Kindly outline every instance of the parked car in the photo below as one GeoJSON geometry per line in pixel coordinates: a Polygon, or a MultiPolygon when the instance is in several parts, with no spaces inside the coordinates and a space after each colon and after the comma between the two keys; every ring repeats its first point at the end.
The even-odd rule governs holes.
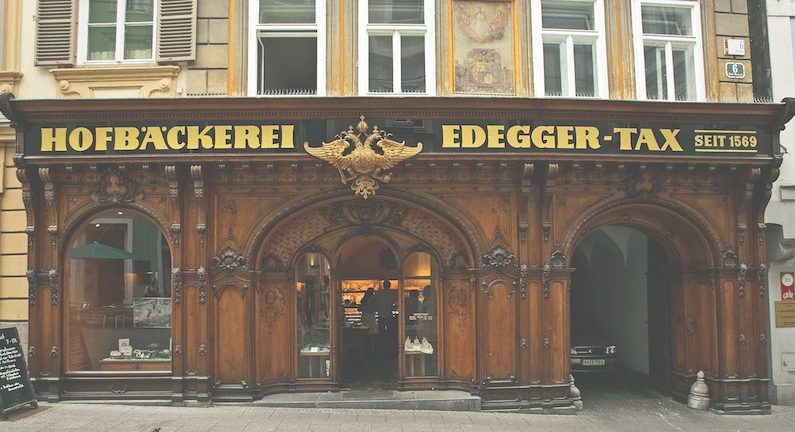
{"type": "Polygon", "coordinates": [[[621,362],[616,345],[607,336],[600,332],[592,328],[590,329],[583,329],[572,333],[570,354],[571,368],[572,372],[589,372],[610,371],[615,370],[619,367],[621,362]]]}

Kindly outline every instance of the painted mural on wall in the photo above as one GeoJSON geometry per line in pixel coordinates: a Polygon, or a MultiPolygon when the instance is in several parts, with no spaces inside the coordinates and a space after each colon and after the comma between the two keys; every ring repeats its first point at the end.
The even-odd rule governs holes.
{"type": "Polygon", "coordinates": [[[455,91],[459,93],[482,94],[514,94],[513,71],[512,2],[456,0],[454,4],[455,25],[454,31],[455,91]]]}

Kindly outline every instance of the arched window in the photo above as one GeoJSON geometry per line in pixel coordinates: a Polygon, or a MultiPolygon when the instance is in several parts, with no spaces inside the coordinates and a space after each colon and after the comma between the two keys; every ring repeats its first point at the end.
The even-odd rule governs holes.
{"type": "Polygon", "coordinates": [[[171,371],[171,255],[167,242],[160,230],[146,217],[134,211],[117,209],[103,212],[90,219],[76,230],[66,251],[66,290],[68,294],[67,331],[68,371],[171,371]]]}
{"type": "Polygon", "coordinates": [[[430,254],[423,252],[416,252],[409,255],[404,262],[403,269],[404,287],[403,292],[405,323],[405,338],[404,345],[406,377],[414,377],[433,376],[437,375],[438,341],[438,333],[437,288],[435,282],[437,272],[435,261],[430,254]]]}

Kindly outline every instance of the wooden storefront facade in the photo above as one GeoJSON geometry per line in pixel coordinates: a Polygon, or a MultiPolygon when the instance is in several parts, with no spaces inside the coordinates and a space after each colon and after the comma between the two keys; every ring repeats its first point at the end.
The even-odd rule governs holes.
{"type": "Polygon", "coordinates": [[[416,250],[429,254],[439,270],[431,276],[437,289],[436,364],[434,374],[407,373],[411,360],[399,338],[398,386],[403,389],[458,389],[480,395],[485,409],[571,408],[573,402],[570,379],[570,289],[572,252],[588,233],[603,226],[620,225],[638,229],[661,244],[670,263],[666,300],[661,302],[660,355],[650,374],[676,399],[683,401],[699,369],[705,371],[716,411],[769,411],[764,209],[777,174],[778,132],[788,118],[784,104],[656,103],[588,100],[453,98],[364,98],[77,100],[15,101],[4,97],[3,108],[17,130],[17,165],[27,212],[30,319],[29,367],[40,399],[87,399],[254,400],[270,393],[337,389],[339,385],[341,309],[330,307],[327,368],[314,376],[301,375],[297,334],[296,264],[304,253],[319,254],[329,263],[328,303],[339,301],[338,267],[342,266],[342,250],[358,238],[376,238],[394,254],[397,265],[391,277],[403,284],[402,262],[416,250]],[[122,370],[70,371],[69,315],[77,313],[70,305],[69,253],[75,231],[101,212],[119,210],[144,215],[162,232],[170,251],[171,371],[122,370]],[[307,153],[302,142],[318,149],[350,125],[355,135],[363,115],[362,139],[377,125],[410,148],[423,141],[423,150],[393,167],[363,175],[377,184],[365,199],[339,178],[348,174],[307,153]],[[173,125],[198,125],[196,151],[152,139],[148,149],[104,151],[120,138],[114,127],[160,128],[165,139],[173,125]],[[725,135],[747,151],[691,151],[697,138],[703,146],[708,135],[725,135]],[[240,125],[273,125],[266,146],[265,129],[257,129],[258,145],[236,140],[229,131],[240,125]],[[759,145],[742,147],[742,137],[758,137],[759,145]],[[201,134],[206,125],[216,125],[215,131],[201,134]]]}

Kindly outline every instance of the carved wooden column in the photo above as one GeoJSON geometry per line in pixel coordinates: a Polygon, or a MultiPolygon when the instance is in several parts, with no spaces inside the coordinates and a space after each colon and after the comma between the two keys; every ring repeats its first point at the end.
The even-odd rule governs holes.
{"type": "Polygon", "coordinates": [[[171,251],[172,303],[172,371],[173,377],[172,390],[173,394],[171,398],[173,402],[180,402],[184,400],[186,391],[183,378],[186,370],[184,352],[187,328],[191,324],[187,319],[184,289],[185,270],[183,262],[182,234],[181,230],[182,222],[182,197],[178,171],[177,167],[173,165],[168,165],[164,167],[169,190],[169,198],[166,213],[170,223],[169,232],[163,235],[170,235],[173,247],[171,251]]]}
{"type": "Polygon", "coordinates": [[[180,225],[181,242],[191,247],[185,248],[185,269],[182,270],[184,281],[183,301],[185,301],[185,319],[186,323],[184,345],[179,347],[182,351],[186,392],[200,401],[205,402],[210,400],[211,387],[210,376],[212,365],[209,328],[212,297],[209,293],[210,283],[208,276],[207,227],[207,212],[205,174],[202,165],[193,165],[189,167],[192,192],[181,200],[184,210],[182,220],[189,229],[182,229],[182,221],[180,225]]]}

